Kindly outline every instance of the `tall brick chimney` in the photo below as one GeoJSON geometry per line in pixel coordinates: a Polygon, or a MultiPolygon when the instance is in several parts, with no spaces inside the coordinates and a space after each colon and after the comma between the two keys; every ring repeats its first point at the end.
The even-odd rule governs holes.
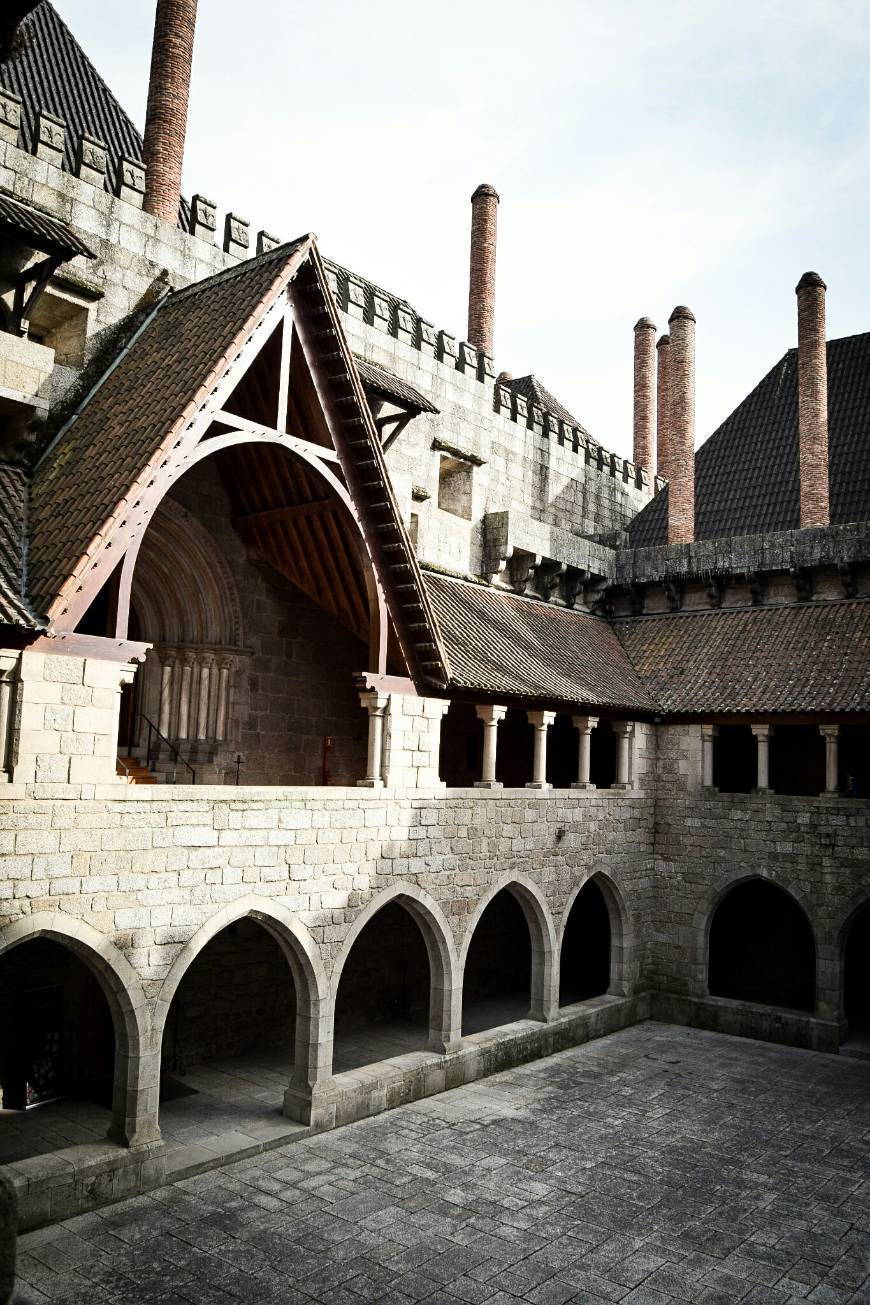
{"type": "Polygon", "coordinates": [[[467,339],[476,349],[491,356],[493,351],[497,221],[498,194],[492,186],[482,183],[471,196],[472,212],[470,256],[469,297],[467,339]]]}
{"type": "Polygon", "coordinates": [[[805,272],[796,288],[798,315],[798,391],[800,528],[826,526],[830,521],[829,496],[826,333],[825,320],[825,283],[816,272],[805,272]]]}
{"type": "Polygon", "coordinates": [[[647,317],[641,317],[634,327],[634,380],[633,403],[633,460],[636,466],[650,469],[654,467],[656,351],[655,337],[656,325],[647,317]]]}
{"type": "Polygon", "coordinates": [[[657,475],[669,479],[668,445],[670,414],[670,370],[671,340],[669,334],[663,334],[659,339],[657,345],[657,396],[656,400],[657,418],[657,475]]]}
{"type": "Polygon", "coordinates": [[[147,168],[144,207],[149,213],[175,225],[178,215],[197,4],[197,0],[157,0],[144,139],[144,155],[147,168]]]}
{"type": "Polygon", "coordinates": [[[677,306],[669,318],[670,336],[670,424],[667,453],[669,476],[668,543],[689,543],[694,539],[694,445],[695,423],[695,317],[686,306],[677,306]]]}

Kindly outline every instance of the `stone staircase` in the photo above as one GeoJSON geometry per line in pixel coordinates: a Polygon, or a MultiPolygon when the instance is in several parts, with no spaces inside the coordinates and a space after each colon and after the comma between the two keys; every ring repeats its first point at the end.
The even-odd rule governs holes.
{"type": "Polygon", "coordinates": [[[116,768],[116,773],[129,784],[156,784],[161,782],[161,777],[152,772],[145,764],[133,756],[118,757],[116,768]]]}

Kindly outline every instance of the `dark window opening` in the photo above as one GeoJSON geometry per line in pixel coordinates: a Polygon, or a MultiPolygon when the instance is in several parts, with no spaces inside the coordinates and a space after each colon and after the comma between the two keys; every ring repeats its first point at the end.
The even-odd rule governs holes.
{"type": "Polygon", "coordinates": [[[471,703],[452,702],[441,723],[439,762],[439,778],[451,787],[471,787],[481,778],[483,724],[478,718],[474,707],[471,703]]]}
{"type": "Polygon", "coordinates": [[[849,1026],[848,1032],[850,1040],[855,1038],[870,1045],[870,902],[868,902],[855,917],[847,935],[844,960],[844,1013],[849,1026]]]}
{"type": "Polygon", "coordinates": [[[337,995],[334,1036],[334,1070],[338,1073],[404,1053],[424,1049],[428,1044],[430,992],[430,965],[425,941],[419,926],[407,910],[396,901],[384,906],[366,925],[353,944],[342,971],[337,995]]]}
{"type": "Polygon", "coordinates": [[[713,995],[808,1011],[813,1011],[815,1003],[815,948],[811,928],[802,908],[781,888],[764,880],[754,879],[734,887],[717,907],[710,926],[709,949],[709,991],[713,995]]]}
{"type": "Polygon", "coordinates": [[[870,725],[846,725],[840,727],[838,747],[839,779],[839,790],[845,796],[870,799],[870,725]]]}
{"type": "Polygon", "coordinates": [[[526,1018],[530,1010],[531,961],[531,944],[528,925],[521,904],[507,888],[497,894],[485,909],[476,926],[466,960],[463,982],[463,1017],[462,1032],[466,1035],[526,1018]]]}
{"type": "Polygon", "coordinates": [[[547,747],[547,781],[556,788],[569,788],[578,779],[578,764],[579,748],[578,731],[574,728],[571,716],[560,712],[548,730],[547,747]]]}
{"type": "Polygon", "coordinates": [[[724,793],[750,793],[757,787],[757,741],[748,724],[720,725],[713,742],[713,786],[724,793]]]}
{"type": "Polygon", "coordinates": [[[577,894],[568,917],[561,949],[560,994],[560,1005],[567,1005],[607,993],[611,982],[611,932],[609,911],[601,889],[594,881],[589,881],[577,894]]]}
{"type": "Polygon", "coordinates": [[[770,786],[775,793],[784,795],[817,796],[825,790],[825,742],[816,725],[777,725],[771,732],[769,750],[770,774],[770,786]]]}
{"type": "Polygon", "coordinates": [[[610,788],[615,784],[617,773],[617,739],[610,721],[600,720],[597,726],[592,730],[590,738],[590,781],[598,788],[610,788]]]}
{"type": "Polygon", "coordinates": [[[499,725],[498,743],[496,767],[496,777],[506,788],[524,787],[532,778],[533,729],[524,710],[510,708],[499,725]]]}

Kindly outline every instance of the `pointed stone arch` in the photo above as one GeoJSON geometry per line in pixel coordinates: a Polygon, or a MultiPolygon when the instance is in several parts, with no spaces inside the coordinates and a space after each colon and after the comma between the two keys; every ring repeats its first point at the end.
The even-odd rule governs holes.
{"type": "Polygon", "coordinates": [[[610,981],[607,991],[609,995],[620,996],[629,995],[632,983],[633,950],[633,931],[627,906],[622,891],[607,871],[595,870],[573,889],[567,901],[559,923],[558,939],[560,967],[566,928],[575,903],[581,892],[590,884],[594,884],[600,891],[607,909],[610,929],[610,981]]]}
{"type": "Polygon", "coordinates": [[[530,1018],[543,1021],[551,1020],[558,1010],[558,947],[555,928],[549,907],[541,889],[529,876],[518,872],[505,872],[488,890],[469,918],[459,951],[459,957],[463,986],[469,952],[476,929],[487,908],[502,891],[508,891],[518,903],[523,913],[529,933],[531,949],[530,1018]]]}

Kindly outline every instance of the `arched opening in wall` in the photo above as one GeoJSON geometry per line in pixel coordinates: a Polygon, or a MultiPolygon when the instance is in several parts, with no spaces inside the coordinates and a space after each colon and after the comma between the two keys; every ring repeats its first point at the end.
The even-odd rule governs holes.
{"type": "Polygon", "coordinates": [[[428,951],[420,926],[405,907],[397,902],[388,902],[368,921],[354,942],[341,971],[335,1009],[333,1069],[338,1073],[409,1052],[426,1048],[428,1042],[431,977],[428,951]]]}
{"type": "Polygon", "coordinates": [[[727,724],[719,726],[713,742],[713,786],[722,792],[737,793],[751,793],[757,785],[757,742],[748,724],[727,724]]]}
{"type": "Polygon", "coordinates": [[[571,715],[566,713],[558,713],[548,731],[547,752],[547,781],[555,788],[569,788],[578,779],[578,733],[574,727],[571,715]]]}
{"type": "Polygon", "coordinates": [[[481,779],[483,722],[478,718],[473,704],[453,700],[441,721],[439,761],[439,777],[450,787],[471,787],[481,779]]]}
{"type": "Polygon", "coordinates": [[[590,738],[590,782],[598,788],[611,788],[616,781],[617,771],[617,739],[610,720],[599,720],[597,726],[592,730],[590,738]]]}
{"type": "Polygon", "coordinates": [[[509,708],[498,727],[498,742],[496,766],[496,777],[506,788],[524,787],[532,779],[532,727],[528,720],[526,710],[509,708]]]}
{"type": "Polygon", "coordinates": [[[776,794],[804,796],[816,796],[825,790],[825,743],[816,725],[777,725],[771,732],[769,748],[770,786],[776,794]]]}
{"type": "Polygon", "coordinates": [[[62,943],[39,937],[11,947],[0,959],[0,1165],[79,1142],[103,1141],[112,1122],[113,1093],[116,1039],[112,1011],[103,988],[87,964],[62,943]]]}
{"type": "Polygon", "coordinates": [[[839,790],[844,796],[866,799],[870,798],[870,726],[862,724],[856,725],[844,725],[840,727],[838,749],[839,790]]]}
{"type": "Polygon", "coordinates": [[[811,927],[801,907],[785,890],[763,879],[751,879],[732,888],[716,907],[710,926],[708,971],[709,991],[713,995],[812,1012],[815,1005],[815,947],[811,927]]]}
{"type": "Polygon", "coordinates": [[[529,926],[519,900],[508,887],[494,895],[476,924],[468,950],[463,977],[462,1033],[467,1035],[527,1018],[530,1010],[532,953],[529,926]]]}
{"type": "Polygon", "coordinates": [[[288,959],[269,931],[254,919],[244,918],[227,925],[204,946],[186,970],[172,998],[163,1031],[161,1060],[160,1119],[162,1135],[169,1141],[191,1140],[200,1132],[244,1131],[245,1121],[274,1120],[290,1080],[293,1061],[297,992],[288,959]],[[229,1113],[237,1118],[227,1123],[229,1113]]]}
{"type": "Polygon", "coordinates": [[[870,901],[868,901],[853,919],[846,937],[843,965],[843,1004],[845,1017],[848,1022],[848,1042],[860,1044],[863,1050],[870,1048],[870,901]]]}
{"type": "Polygon", "coordinates": [[[601,888],[594,880],[589,880],[574,899],[566,924],[561,949],[560,992],[560,1007],[607,993],[611,984],[611,930],[610,913],[601,888]]]}

